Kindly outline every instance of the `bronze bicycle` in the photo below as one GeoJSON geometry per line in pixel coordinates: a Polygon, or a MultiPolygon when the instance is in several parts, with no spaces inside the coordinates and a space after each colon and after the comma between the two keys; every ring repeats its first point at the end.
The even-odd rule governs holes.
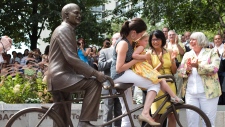
{"type": "MultiPolygon", "coordinates": [[[[6,127],[48,127],[52,126],[57,127],[65,127],[65,125],[61,117],[54,110],[54,106],[61,104],[65,106],[64,107],[67,117],[68,121],[69,119],[70,127],[74,127],[73,123],[70,116],[67,107],[64,105],[67,103],[71,103],[84,100],[82,99],[84,98],[80,98],[69,101],[54,102],[50,107],[40,106],[42,107],[32,107],[23,109],[14,114],[8,121],[5,126],[6,127]],[[39,119],[35,121],[29,122],[27,122],[27,116],[30,117],[38,117],[39,119]],[[27,125],[24,124],[26,123],[27,125]]],[[[160,117],[160,121],[161,125],[159,126],[162,126],[167,117],[170,113],[173,113],[175,117],[177,124],[177,126],[182,127],[186,127],[185,121],[181,121],[180,117],[179,112],[192,110],[196,112],[199,116],[202,121],[203,125],[204,123],[206,127],[211,127],[211,124],[209,119],[203,111],[196,107],[191,105],[185,104],[180,104],[172,103],[170,100],[170,96],[166,93],[165,94],[155,99],[154,102],[165,98],[163,102],[152,116],[154,118],[159,112],[166,103],[166,102],[171,102],[169,103],[171,105],[167,107],[167,111],[160,117]]],[[[124,92],[127,89],[133,86],[133,84],[129,83],[123,84],[125,83],[116,83],[118,84],[114,84],[113,88],[117,89],[117,94],[113,94],[111,88],[106,86],[106,89],[110,90],[109,91],[109,95],[101,96],[102,99],[109,98],[111,98],[122,97],[124,101],[127,112],[107,122],[96,126],[103,127],[112,123],[117,120],[120,119],[125,116],[129,116],[130,122],[131,122],[131,126],[134,127],[134,122],[131,114],[143,108],[145,106],[141,105],[133,109],[129,109],[128,106],[124,92]]],[[[171,75],[163,75],[158,78],[165,78],[169,82],[174,82],[175,80],[173,76],[171,75]]],[[[146,123],[141,126],[148,127],[152,127],[146,123]]],[[[142,125],[137,125],[140,126],[142,125]]]]}

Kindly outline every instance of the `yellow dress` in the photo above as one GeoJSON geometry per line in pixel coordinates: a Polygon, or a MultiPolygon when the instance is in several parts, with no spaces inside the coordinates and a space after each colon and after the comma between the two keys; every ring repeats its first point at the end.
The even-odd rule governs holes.
{"type": "MultiPolygon", "coordinates": [[[[168,52],[164,54],[163,53],[163,58],[162,58],[164,62],[163,66],[164,67],[160,69],[159,72],[161,75],[166,74],[172,74],[171,69],[172,64],[171,62],[170,53],[168,52]]],[[[151,112],[154,113],[155,113],[155,112],[162,103],[165,100],[163,99],[160,100],[152,104],[151,108],[151,112]]],[[[151,54],[152,62],[152,66],[155,68],[160,62],[158,56],[154,54],[151,54]]],[[[167,83],[170,87],[172,91],[176,94],[176,88],[174,83],[167,82],[167,83]]],[[[163,114],[166,111],[166,107],[170,106],[169,105],[169,103],[166,103],[165,105],[159,113],[159,114],[163,114]]],[[[156,97],[156,98],[164,94],[165,93],[160,90],[156,97]]]]}
{"type": "MultiPolygon", "coordinates": [[[[162,79],[158,79],[158,76],[161,75],[158,71],[153,69],[153,68],[147,61],[147,60],[143,62],[139,62],[132,66],[132,70],[137,74],[141,76],[150,80],[155,84],[159,83],[161,80],[162,79]]],[[[145,54],[145,52],[140,53],[143,54],[145,54]]]]}

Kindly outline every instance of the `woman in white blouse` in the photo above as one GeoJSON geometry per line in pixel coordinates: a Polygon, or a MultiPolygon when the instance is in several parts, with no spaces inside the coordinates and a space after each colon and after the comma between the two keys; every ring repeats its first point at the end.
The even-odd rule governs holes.
{"type": "MultiPolygon", "coordinates": [[[[184,92],[186,92],[185,97],[185,103],[193,105],[201,109],[209,118],[212,125],[212,127],[215,127],[215,121],[217,109],[217,105],[219,97],[221,94],[221,89],[220,85],[218,81],[218,77],[217,72],[219,67],[220,61],[217,51],[216,51],[212,49],[204,48],[204,47],[208,45],[208,41],[205,35],[201,32],[196,32],[191,35],[190,40],[191,51],[185,53],[180,66],[178,70],[178,74],[184,78],[184,85],[183,83],[184,92]]],[[[195,112],[191,111],[187,112],[188,127],[195,127],[199,122],[199,117],[195,112]]]]}

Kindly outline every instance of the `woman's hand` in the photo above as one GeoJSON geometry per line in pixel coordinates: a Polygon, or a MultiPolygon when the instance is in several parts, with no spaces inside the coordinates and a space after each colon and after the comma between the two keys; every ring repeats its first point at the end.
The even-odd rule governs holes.
{"type": "Polygon", "coordinates": [[[192,68],[191,63],[191,58],[188,58],[187,60],[187,64],[186,62],[187,66],[186,71],[188,74],[191,73],[192,68]]]}
{"type": "Polygon", "coordinates": [[[186,62],[187,66],[186,71],[188,74],[191,73],[193,67],[198,68],[198,59],[194,58],[188,58],[187,63],[186,62]]]}
{"type": "Polygon", "coordinates": [[[171,59],[172,61],[175,60],[176,57],[178,53],[176,52],[178,51],[172,51],[171,55],[171,59]]]}
{"type": "Polygon", "coordinates": [[[179,40],[179,38],[177,34],[176,35],[175,40],[175,44],[178,44],[179,40]]]}
{"type": "Polygon", "coordinates": [[[197,68],[198,68],[198,59],[194,58],[191,60],[191,66],[197,68]]]}

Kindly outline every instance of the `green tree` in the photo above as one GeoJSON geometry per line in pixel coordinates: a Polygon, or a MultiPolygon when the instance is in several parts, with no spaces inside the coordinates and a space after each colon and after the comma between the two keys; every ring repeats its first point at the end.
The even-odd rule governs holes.
{"type": "MultiPolygon", "coordinates": [[[[61,11],[62,7],[68,3],[74,2],[80,6],[82,13],[82,19],[83,21],[76,31],[78,35],[80,35],[88,40],[92,40],[92,42],[98,42],[99,35],[102,35],[102,33],[110,32],[112,29],[105,27],[110,25],[108,21],[97,22],[98,18],[97,15],[91,12],[91,7],[99,6],[107,2],[109,0],[50,0],[0,0],[1,4],[0,5],[0,35],[7,35],[14,39],[14,43],[20,44],[20,42],[25,42],[26,45],[30,45],[31,50],[35,49],[37,45],[37,42],[40,37],[41,32],[46,28],[52,31],[61,23],[61,11]]],[[[50,38],[51,33],[49,36],[50,37],[45,39],[46,43],[50,38]]]]}
{"type": "Polygon", "coordinates": [[[179,32],[182,32],[186,30],[190,31],[203,30],[215,31],[220,30],[225,28],[224,20],[225,18],[225,0],[132,0],[128,2],[127,0],[121,0],[121,4],[114,11],[114,15],[117,15],[114,17],[121,17],[119,16],[130,18],[137,16],[137,14],[141,14],[141,16],[147,18],[147,22],[153,26],[154,26],[158,23],[161,22],[166,25],[169,26],[170,29],[174,29],[179,32]],[[129,4],[131,1],[132,9],[124,13],[124,8],[126,8],[129,4]],[[144,6],[139,6],[142,4],[144,6]]]}

